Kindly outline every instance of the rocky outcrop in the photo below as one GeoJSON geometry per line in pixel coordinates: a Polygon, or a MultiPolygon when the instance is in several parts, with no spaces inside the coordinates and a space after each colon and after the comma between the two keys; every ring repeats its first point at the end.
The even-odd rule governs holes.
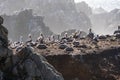
{"type": "Polygon", "coordinates": [[[71,29],[75,28],[73,29],[79,29],[77,30],[81,29],[85,31],[87,31],[87,30],[91,25],[90,19],[89,19],[87,15],[81,12],[78,13],[75,7],[75,5],[74,0],[58,0],[54,1],[50,0],[28,0],[22,1],[10,0],[12,1],[7,0],[0,3],[1,7],[0,8],[1,13],[4,13],[8,15],[13,15],[13,13],[18,12],[20,12],[25,9],[32,9],[34,14],[36,15],[43,16],[44,16],[44,23],[49,27],[52,32],[56,33],[60,33],[64,31],[65,30],[71,29]],[[17,4],[13,6],[12,3],[16,3],[17,4]],[[2,5],[3,3],[4,5],[3,7],[2,5]]]}
{"type": "Polygon", "coordinates": [[[35,54],[37,53],[33,53],[32,49],[28,47],[22,47],[24,48],[19,48],[19,50],[17,50],[15,54],[11,54],[13,53],[9,51],[9,52],[6,53],[9,54],[10,54],[10,56],[5,54],[5,53],[3,53],[4,49],[5,48],[1,48],[0,51],[1,53],[0,58],[1,56],[0,61],[0,80],[34,80],[32,79],[37,80],[64,80],[62,76],[63,75],[56,71],[56,70],[52,65],[48,63],[46,59],[43,56],[39,55],[35,54]],[[2,53],[4,54],[5,55],[7,56],[3,56],[2,53]]]}
{"type": "Polygon", "coordinates": [[[41,16],[34,16],[33,14],[33,10],[29,9],[28,10],[24,10],[20,12],[16,13],[18,14],[10,15],[3,15],[5,21],[4,25],[8,28],[9,32],[9,38],[13,40],[14,41],[18,41],[21,36],[22,36],[24,41],[27,40],[28,36],[28,34],[32,34],[32,35],[34,39],[38,37],[40,34],[41,33],[42,33],[47,36],[50,35],[54,34],[53,33],[45,24],[44,22],[44,18],[41,16]]]}
{"type": "Polygon", "coordinates": [[[115,48],[110,48],[96,51],[92,51],[89,53],[85,53],[86,54],[82,55],[84,53],[75,54],[73,52],[72,56],[71,54],[55,55],[52,55],[46,56],[46,59],[53,65],[54,65],[57,70],[62,73],[65,79],[66,80],[119,80],[120,78],[120,47],[113,47],[115,48]]]}
{"type": "Polygon", "coordinates": [[[0,80],[64,80],[64,79],[60,73],[56,71],[54,67],[50,64],[47,61],[43,56],[39,55],[36,55],[38,54],[33,52],[33,48],[29,46],[24,45],[20,46],[18,46],[12,50],[10,49],[10,45],[7,44],[9,44],[8,41],[8,31],[3,25],[4,20],[0,15],[0,80]]]}
{"type": "Polygon", "coordinates": [[[89,6],[85,1],[81,1],[83,2],[76,3],[76,8],[79,13],[82,12],[86,14],[88,16],[92,15],[92,8],[90,7],[89,6]]]}

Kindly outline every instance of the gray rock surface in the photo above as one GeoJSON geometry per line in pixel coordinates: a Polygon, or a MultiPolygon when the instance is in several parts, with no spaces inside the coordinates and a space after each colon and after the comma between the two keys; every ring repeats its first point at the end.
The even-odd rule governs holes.
{"type": "MultiPolygon", "coordinates": [[[[31,47],[22,46],[21,48],[18,48],[12,52],[13,51],[9,49],[7,45],[6,46],[2,45],[0,45],[0,80],[64,80],[61,74],[58,72],[56,70],[53,66],[49,64],[45,58],[40,55],[34,54],[31,47]]],[[[0,30],[0,34],[2,36],[4,37],[2,37],[0,37],[1,44],[5,43],[3,42],[5,41],[1,40],[4,39],[5,36],[6,37],[5,40],[7,40],[8,36],[7,36],[8,32],[6,35],[4,34],[6,29],[7,28],[1,27],[2,24],[0,24],[0,29],[2,28],[2,30],[0,30]]],[[[8,42],[5,42],[6,43],[4,44],[8,44],[8,42]]]]}
{"type": "Polygon", "coordinates": [[[64,80],[61,74],[58,72],[56,70],[52,65],[50,65],[44,57],[40,55],[37,55],[37,53],[33,53],[31,49],[32,48],[25,47],[23,48],[20,50],[18,50],[20,51],[15,53],[17,54],[13,57],[14,63],[12,69],[12,71],[11,71],[13,75],[12,80],[17,80],[15,79],[20,80],[18,79],[23,80],[64,80]]]}

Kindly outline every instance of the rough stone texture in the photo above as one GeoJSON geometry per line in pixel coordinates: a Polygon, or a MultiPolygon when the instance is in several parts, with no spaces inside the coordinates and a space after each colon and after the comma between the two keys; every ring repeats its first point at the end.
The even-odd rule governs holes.
{"type": "Polygon", "coordinates": [[[32,34],[33,37],[34,35],[33,39],[36,39],[40,34],[40,32],[43,33],[43,34],[48,36],[53,34],[53,32],[48,28],[49,27],[45,25],[44,21],[44,17],[42,16],[34,16],[33,14],[33,10],[29,9],[31,10],[26,10],[22,11],[17,14],[11,15],[3,15],[3,16],[5,20],[5,24],[4,22],[5,27],[9,30],[9,38],[14,41],[18,41],[20,38],[21,35],[23,37],[23,41],[27,40],[28,36],[28,34],[32,34]]]}
{"type": "Polygon", "coordinates": [[[116,48],[113,48],[107,49],[100,51],[102,50],[95,52],[91,52],[90,54],[80,55],[82,54],[74,55],[66,55],[68,54],[60,55],[54,55],[46,56],[46,59],[53,65],[54,65],[57,70],[62,73],[64,78],[66,79],[64,80],[119,80],[120,78],[120,47],[116,48]]]}
{"type": "Polygon", "coordinates": [[[111,36],[104,39],[98,39],[98,42],[94,43],[94,40],[90,40],[85,38],[83,39],[78,40],[79,44],[80,43],[79,47],[74,47],[73,42],[69,43],[67,43],[67,46],[73,47],[74,51],[68,53],[64,51],[66,50],[59,49],[59,45],[57,44],[50,44],[46,50],[41,50],[37,52],[41,54],[48,60],[49,64],[50,63],[62,74],[65,80],[119,80],[120,78],[120,45],[119,38],[118,40],[115,36],[111,36]]]}
{"type": "MultiPolygon", "coordinates": [[[[19,51],[18,53],[17,51],[15,55],[12,55],[12,57],[8,57],[4,60],[0,60],[0,70],[3,70],[1,71],[0,72],[0,80],[64,80],[62,76],[63,75],[56,71],[56,70],[52,65],[48,63],[46,59],[42,56],[32,52],[30,48],[26,47],[24,47],[20,50],[19,51]]],[[[2,51],[1,49],[3,48],[1,48],[0,51],[2,51]]],[[[9,51],[8,53],[10,53],[9,51]]],[[[1,56],[2,58],[2,55],[1,56]]]]}
{"type": "Polygon", "coordinates": [[[45,58],[40,55],[39,56],[35,54],[30,57],[32,57],[32,61],[33,59],[36,65],[37,65],[39,70],[40,70],[40,73],[42,77],[42,80],[64,80],[62,77],[62,75],[56,71],[54,67],[49,64],[45,58]]]}
{"type": "MultiPolygon", "coordinates": [[[[82,12],[77,12],[75,5],[74,0],[55,0],[57,1],[49,0],[31,0],[19,1],[13,0],[11,1],[7,0],[4,2],[4,1],[2,2],[1,0],[1,4],[4,3],[4,5],[5,6],[1,6],[0,10],[1,12],[0,14],[4,13],[4,12],[9,15],[10,13],[12,16],[13,12],[16,12],[16,14],[20,12],[21,10],[26,9],[33,9],[33,13],[34,11],[35,15],[39,15],[44,16],[44,21],[47,26],[49,26],[50,30],[52,30],[52,32],[56,33],[60,33],[64,31],[64,30],[73,29],[73,25],[74,27],[74,28],[79,30],[80,29],[87,31],[88,28],[90,28],[91,24],[90,20],[87,15],[82,12]],[[15,3],[17,4],[13,6],[13,5],[11,4],[15,3]]],[[[12,24],[10,20],[10,25],[15,24],[17,22],[12,22],[12,24]]],[[[20,23],[24,24],[24,20],[20,21],[19,19],[20,23]]],[[[31,25],[35,26],[37,25],[33,25],[37,23],[29,22],[34,24],[31,25]]],[[[13,17],[9,20],[13,19],[15,17],[13,17]]],[[[25,15],[24,19],[26,17],[25,15]]],[[[32,19],[31,17],[30,21],[32,19]]],[[[40,29],[39,27],[38,31],[40,29]]],[[[32,21],[34,21],[33,19],[32,21]]],[[[42,32],[44,32],[43,30],[42,32]]],[[[47,31],[46,32],[47,34],[47,31]]]]}
{"type": "MultiPolygon", "coordinates": [[[[15,55],[20,59],[14,64],[17,64],[13,67],[11,68],[13,68],[12,72],[14,73],[14,77],[13,75],[12,78],[14,80],[18,79],[29,80],[34,80],[32,79],[37,80],[64,80],[61,74],[58,72],[56,70],[52,65],[48,63],[46,59],[42,56],[41,55],[37,55],[37,54],[32,52],[30,49],[31,48],[26,47],[24,48],[19,52],[15,55]],[[14,70],[17,69],[17,71],[14,70]],[[13,78],[16,77],[18,78],[13,78]]],[[[13,60],[16,60],[14,57],[13,60]]]]}

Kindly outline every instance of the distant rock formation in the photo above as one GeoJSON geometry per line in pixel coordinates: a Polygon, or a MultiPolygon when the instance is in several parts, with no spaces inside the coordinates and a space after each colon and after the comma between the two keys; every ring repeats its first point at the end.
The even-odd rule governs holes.
{"type": "Polygon", "coordinates": [[[89,6],[86,2],[82,1],[83,2],[76,3],[76,8],[78,12],[82,12],[89,16],[92,15],[92,8],[90,7],[89,6]]]}
{"type": "Polygon", "coordinates": [[[98,14],[93,14],[90,18],[92,23],[93,29],[95,32],[95,33],[104,34],[113,34],[114,30],[116,30],[118,25],[120,25],[120,9],[115,9],[110,12],[106,12],[98,14]]]}
{"type": "Polygon", "coordinates": [[[19,46],[15,48],[17,49],[12,50],[10,49],[8,43],[9,45],[8,38],[8,30],[2,25],[4,21],[4,20],[0,15],[0,80],[64,80],[61,74],[55,70],[55,68],[47,62],[47,61],[43,56],[39,55],[38,54],[33,52],[33,48],[29,47],[24,45],[25,46],[19,46]]]}
{"type": "Polygon", "coordinates": [[[23,39],[24,41],[27,40],[28,36],[28,34],[32,34],[32,37],[36,39],[40,34],[41,33],[43,33],[45,35],[52,35],[53,33],[45,24],[43,20],[45,19],[41,16],[34,16],[32,10],[30,9],[31,10],[26,10],[19,12],[18,13],[18,14],[11,15],[7,16],[9,15],[3,15],[4,19],[5,19],[5,21],[4,25],[8,28],[10,34],[9,35],[10,39],[15,40],[13,41],[18,41],[21,35],[22,37],[23,35],[23,39]]]}
{"type": "Polygon", "coordinates": [[[93,11],[93,14],[100,14],[108,12],[106,11],[101,7],[97,8],[96,7],[93,11]]]}
{"type": "Polygon", "coordinates": [[[88,17],[83,13],[82,12],[78,13],[75,7],[75,2],[74,4],[73,0],[64,0],[60,1],[56,1],[56,3],[53,1],[52,0],[50,4],[47,3],[46,6],[50,7],[49,8],[48,12],[46,9],[45,11],[47,11],[45,14],[46,18],[45,19],[46,25],[50,25],[51,30],[57,32],[63,32],[64,30],[73,29],[84,29],[82,30],[87,31],[87,27],[88,29],[91,25],[91,23],[88,17]],[[51,21],[51,18],[53,18],[53,21],[51,21]]]}
{"type": "Polygon", "coordinates": [[[0,8],[2,12],[6,13],[7,14],[13,14],[15,12],[20,11],[26,9],[33,9],[34,14],[41,16],[44,16],[44,23],[49,27],[52,32],[56,33],[60,33],[64,31],[64,30],[73,29],[83,29],[84,31],[88,31],[87,30],[91,25],[91,23],[89,19],[85,14],[86,13],[78,13],[75,6],[74,0],[55,0],[57,1],[49,0],[28,0],[22,1],[24,0],[19,1],[13,0],[9,1],[9,0],[4,1],[6,2],[0,3],[5,5],[0,8]],[[17,4],[13,6],[12,4],[13,2],[17,4]]]}

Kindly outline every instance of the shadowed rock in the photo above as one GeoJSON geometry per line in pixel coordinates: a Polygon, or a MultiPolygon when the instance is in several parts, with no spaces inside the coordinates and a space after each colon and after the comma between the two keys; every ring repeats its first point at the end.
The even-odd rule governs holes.
{"type": "Polygon", "coordinates": [[[59,47],[59,49],[64,49],[68,46],[67,45],[61,44],[59,47]]]}
{"type": "Polygon", "coordinates": [[[106,36],[99,36],[99,39],[106,39],[106,36]]]}
{"type": "MultiPolygon", "coordinates": [[[[53,66],[49,64],[45,58],[40,55],[36,55],[38,54],[33,52],[33,48],[31,48],[31,46],[26,47],[26,45],[22,46],[18,45],[13,51],[14,51],[14,53],[9,49],[7,43],[8,45],[8,33],[6,28],[5,28],[0,24],[0,80],[64,80],[62,76],[59,72],[57,72],[53,66]],[[4,44],[6,45],[3,45],[4,44]]],[[[41,49],[45,49],[47,48],[46,45],[43,45],[42,44],[38,45],[38,48],[41,49]]],[[[1,17],[0,19],[0,23],[3,23],[1,20],[1,17]]]]}
{"type": "Polygon", "coordinates": [[[44,44],[40,44],[36,47],[39,49],[46,49],[48,47],[44,44]]]}
{"type": "Polygon", "coordinates": [[[115,38],[116,37],[118,40],[120,38],[120,34],[116,34],[115,38]]]}
{"type": "MultiPolygon", "coordinates": [[[[18,76],[16,75],[22,76],[18,78],[22,79],[24,77],[25,79],[23,80],[34,80],[32,79],[37,80],[64,80],[61,74],[55,70],[55,68],[47,62],[47,61],[43,56],[39,55],[36,55],[38,54],[32,52],[30,48],[26,47],[22,48],[16,55],[21,59],[17,62],[17,65],[15,65],[13,71],[14,69],[15,71],[15,67],[18,71],[17,70],[18,74],[17,73],[14,75],[18,76]],[[22,63],[21,61],[22,59],[22,63]],[[21,65],[21,69],[20,67],[21,65]],[[22,71],[19,71],[20,70],[22,71]],[[27,74],[24,74],[25,73],[27,74]]],[[[12,72],[16,73],[14,71],[12,72]]],[[[14,80],[14,77],[13,78],[14,80]]]]}
{"type": "Polygon", "coordinates": [[[75,51],[74,50],[74,49],[70,47],[68,47],[64,50],[67,52],[75,51]]]}
{"type": "Polygon", "coordinates": [[[79,45],[79,48],[87,48],[87,45],[79,45]]]}
{"type": "Polygon", "coordinates": [[[46,58],[51,64],[55,66],[56,69],[60,71],[63,75],[65,79],[66,80],[76,80],[77,77],[77,80],[118,80],[120,79],[119,74],[120,76],[120,69],[119,65],[120,57],[117,56],[120,55],[120,47],[115,47],[113,48],[109,48],[101,50],[99,50],[95,52],[89,52],[89,54],[85,53],[83,56],[82,53],[76,54],[74,53],[70,55],[70,54],[65,55],[67,54],[59,55],[52,55],[46,56],[46,58]]]}
{"type": "Polygon", "coordinates": [[[81,44],[79,42],[73,42],[74,47],[77,47],[81,44]]]}

